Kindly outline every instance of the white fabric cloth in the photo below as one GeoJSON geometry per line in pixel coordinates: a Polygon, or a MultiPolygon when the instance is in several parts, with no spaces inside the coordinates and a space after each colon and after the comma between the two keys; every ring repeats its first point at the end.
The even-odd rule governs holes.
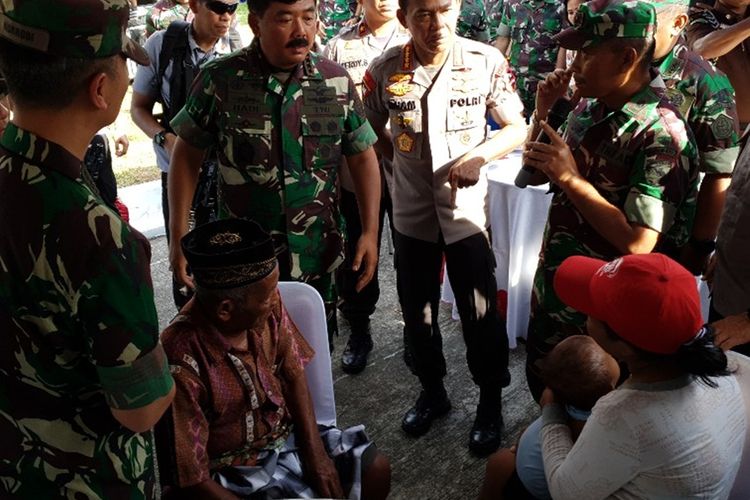
{"type": "Polygon", "coordinates": [[[629,382],[599,400],[577,441],[573,444],[568,427],[562,417],[562,409],[556,405],[545,406],[543,414],[542,445],[545,471],[551,495],[557,500],[614,499],[650,499],[698,498],[715,500],[728,498],[737,474],[744,447],[748,422],[741,388],[750,385],[750,359],[735,353],[729,353],[730,369],[736,370],[732,376],[714,378],[719,387],[713,389],[691,377],[651,384],[637,384],[629,382]]]}

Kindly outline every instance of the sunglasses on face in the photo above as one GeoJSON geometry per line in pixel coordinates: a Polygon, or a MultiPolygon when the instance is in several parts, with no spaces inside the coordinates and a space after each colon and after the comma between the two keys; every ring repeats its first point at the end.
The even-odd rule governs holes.
{"type": "Polygon", "coordinates": [[[226,13],[230,14],[230,15],[234,14],[238,7],[240,3],[228,4],[218,0],[213,0],[205,3],[206,7],[213,12],[218,15],[222,15],[226,13]]]}

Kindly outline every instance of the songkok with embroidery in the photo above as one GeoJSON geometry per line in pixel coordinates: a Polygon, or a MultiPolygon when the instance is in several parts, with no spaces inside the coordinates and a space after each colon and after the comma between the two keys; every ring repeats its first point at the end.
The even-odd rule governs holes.
{"type": "Polygon", "coordinates": [[[182,249],[197,285],[209,289],[228,289],[244,286],[258,281],[269,275],[275,267],[277,262],[274,246],[270,237],[256,222],[234,218],[211,222],[200,226],[188,233],[181,241],[182,249]]]}

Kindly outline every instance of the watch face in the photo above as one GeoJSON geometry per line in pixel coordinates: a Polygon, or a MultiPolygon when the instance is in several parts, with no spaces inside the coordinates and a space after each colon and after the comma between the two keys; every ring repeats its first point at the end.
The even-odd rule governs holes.
{"type": "Polygon", "coordinates": [[[165,136],[164,131],[161,131],[154,136],[154,143],[159,146],[163,146],[163,145],[165,141],[165,136]]]}

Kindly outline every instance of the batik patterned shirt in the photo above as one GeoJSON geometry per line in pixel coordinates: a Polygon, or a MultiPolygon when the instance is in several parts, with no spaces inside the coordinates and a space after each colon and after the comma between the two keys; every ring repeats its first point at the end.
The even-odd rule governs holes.
{"type": "Polygon", "coordinates": [[[253,466],[264,451],[278,449],[284,444],[292,429],[292,418],[284,398],[285,383],[304,376],[303,369],[314,353],[288,315],[277,292],[274,307],[263,331],[248,334],[248,349],[236,349],[216,330],[194,300],[188,303],[162,336],[177,388],[172,410],[175,460],[175,483],[180,487],[188,487],[210,479],[211,472],[229,466],[253,466]]]}

